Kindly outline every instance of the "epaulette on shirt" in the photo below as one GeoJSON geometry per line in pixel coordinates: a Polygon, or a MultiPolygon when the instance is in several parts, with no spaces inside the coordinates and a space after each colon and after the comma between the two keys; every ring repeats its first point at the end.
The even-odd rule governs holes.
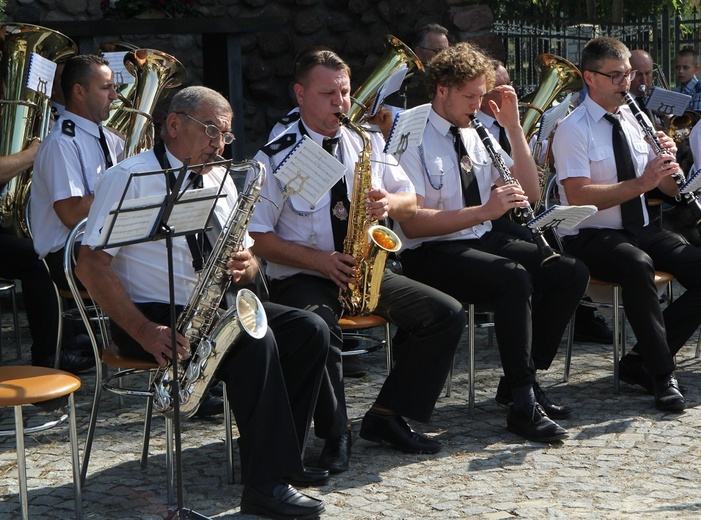
{"type": "Polygon", "coordinates": [[[295,144],[297,137],[297,133],[287,133],[280,136],[263,147],[261,150],[264,153],[268,156],[271,157],[295,144]]]}
{"type": "Polygon", "coordinates": [[[62,133],[70,137],[75,137],[75,124],[72,120],[64,119],[62,123],[62,133]]]}
{"type": "Polygon", "coordinates": [[[287,126],[295,122],[300,119],[300,115],[299,111],[295,111],[295,112],[288,113],[288,114],[280,118],[278,122],[282,125],[287,126]]]}

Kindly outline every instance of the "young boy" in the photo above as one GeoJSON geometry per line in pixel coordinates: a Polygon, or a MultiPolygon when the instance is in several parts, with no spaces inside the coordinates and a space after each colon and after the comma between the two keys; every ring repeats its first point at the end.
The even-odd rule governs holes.
{"type": "Polygon", "coordinates": [[[679,52],[675,59],[675,73],[677,86],[672,90],[693,96],[688,105],[687,110],[701,111],[701,83],[696,79],[695,74],[701,70],[699,63],[699,53],[693,49],[689,48],[682,48],[679,52]]]}

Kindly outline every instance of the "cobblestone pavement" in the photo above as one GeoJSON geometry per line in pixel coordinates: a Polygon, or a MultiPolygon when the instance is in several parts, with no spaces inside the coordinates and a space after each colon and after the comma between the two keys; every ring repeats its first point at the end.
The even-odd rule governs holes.
{"type": "MultiPolygon", "coordinates": [[[[525,441],[505,430],[505,410],[493,400],[500,371],[496,349],[488,347],[485,329],[477,330],[476,413],[472,421],[467,414],[466,336],[459,349],[452,396],[440,398],[430,424],[413,424],[414,428],[442,441],[443,449],[438,455],[406,455],[358,438],[359,423],[384,380],[384,352],[363,355],[371,370],[365,378],[345,380],[355,441],[350,470],[331,479],[327,485],[307,491],[325,501],[327,518],[346,519],[409,518],[555,519],[638,518],[701,518],[699,474],[701,414],[698,408],[701,371],[701,360],[695,357],[696,335],[677,356],[679,380],[687,387],[688,410],[678,415],[655,410],[652,397],[639,388],[623,384],[619,395],[613,393],[611,347],[589,343],[575,343],[571,380],[562,384],[564,348],[549,371],[541,375],[541,384],[553,399],[564,401],[576,410],[571,418],[560,423],[570,430],[569,440],[550,446],[525,441]]],[[[154,420],[148,467],[141,470],[138,461],[144,402],[132,397],[121,408],[115,395],[104,396],[86,485],[83,492],[86,519],[163,519],[169,511],[165,489],[164,424],[158,417],[154,420]]],[[[241,486],[226,484],[223,419],[187,421],[182,425],[184,506],[214,519],[245,518],[237,512],[241,486]]],[[[28,436],[26,443],[29,483],[29,507],[32,518],[73,518],[73,497],[67,429],[63,427],[28,436]]],[[[14,439],[0,438],[0,518],[19,518],[19,504],[14,439]]],[[[3,302],[3,353],[6,364],[27,363],[29,331],[23,326],[24,360],[16,361],[7,302],[3,302]]],[[[79,436],[84,440],[94,385],[94,375],[87,374],[77,398],[79,436]]],[[[313,438],[307,451],[307,462],[314,463],[322,444],[313,438]]],[[[12,414],[6,409],[0,411],[1,426],[12,427],[12,414]]],[[[37,416],[37,408],[28,406],[26,415],[37,416]]]]}

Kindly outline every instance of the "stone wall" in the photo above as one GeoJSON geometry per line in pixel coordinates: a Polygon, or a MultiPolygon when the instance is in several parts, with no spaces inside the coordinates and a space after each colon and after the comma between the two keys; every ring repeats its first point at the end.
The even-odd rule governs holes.
{"type": "MultiPolygon", "coordinates": [[[[309,0],[197,0],[196,8],[203,16],[224,19],[275,17],[282,21],[278,30],[245,34],[242,38],[246,155],[250,156],[263,144],[275,121],[293,106],[290,90],[295,55],[307,46],[322,44],[333,48],[349,63],[353,71],[353,88],[357,87],[373,69],[384,52],[384,34],[393,34],[408,44],[415,29],[425,23],[436,22],[448,27],[455,40],[472,40],[500,59],[504,55],[499,39],[489,33],[493,20],[492,11],[477,0],[309,0]]],[[[19,21],[39,24],[43,21],[92,20],[103,18],[99,0],[8,0],[6,21],[19,21]]],[[[128,41],[142,47],[158,49],[173,55],[184,64],[188,71],[188,84],[208,84],[207,77],[203,77],[201,37],[194,35],[132,37],[128,41]]]]}

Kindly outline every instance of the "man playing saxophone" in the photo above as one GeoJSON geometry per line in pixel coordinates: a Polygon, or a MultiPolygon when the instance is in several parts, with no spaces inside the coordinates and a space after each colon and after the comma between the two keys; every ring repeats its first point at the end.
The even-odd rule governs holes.
{"type": "MultiPolygon", "coordinates": [[[[301,459],[328,349],[328,334],[323,323],[312,313],[271,304],[266,307],[269,323],[268,332],[260,341],[242,333],[224,357],[217,374],[227,385],[228,396],[238,425],[243,491],[241,502],[241,513],[284,518],[316,518],[324,509],[321,501],[300,493],[288,484],[305,485],[324,483],[328,478],[328,472],[303,467],[301,459]]],[[[162,141],[152,150],[137,155],[112,168],[98,184],[75,272],[110,318],[113,339],[122,352],[130,356],[156,360],[163,366],[172,353],[166,245],[164,241],[154,241],[103,250],[92,249],[98,242],[100,230],[114,202],[119,200],[130,177],[127,199],[166,194],[167,175],[131,177],[134,173],[181,167],[188,157],[193,165],[208,163],[223,146],[234,141],[231,132],[232,113],[229,103],[218,93],[204,87],[188,87],[174,96],[163,128],[162,141]]],[[[190,248],[184,236],[173,238],[173,251],[176,307],[180,313],[197,281],[194,263],[196,256],[205,252],[190,248]]],[[[226,197],[218,201],[215,213],[218,222],[229,214],[237,198],[235,185],[221,167],[201,169],[186,182],[191,185],[201,179],[205,187],[219,185],[224,176],[226,197]]],[[[257,262],[248,249],[241,249],[228,260],[227,267],[235,285],[247,283],[257,274],[257,262]]],[[[178,351],[181,356],[189,357],[188,340],[178,333],[178,351]]]]}
{"type": "MultiPolygon", "coordinates": [[[[272,172],[287,156],[302,136],[307,136],[323,147],[345,166],[343,178],[312,207],[296,194],[286,198],[279,182],[272,176],[261,191],[261,200],[251,222],[250,231],[255,240],[254,253],[266,260],[272,301],[311,310],[321,316],[331,333],[331,348],[314,417],[316,435],[326,440],[318,465],[333,472],[342,472],[348,468],[351,445],[351,435],[346,408],[341,359],[342,334],[337,322],[343,311],[338,291],[354,281],[356,259],[344,252],[343,239],[353,230],[344,228],[349,212],[348,194],[353,193],[356,169],[360,168],[372,176],[372,188],[358,204],[376,221],[391,217],[396,221],[404,221],[416,211],[416,199],[410,182],[396,161],[382,153],[384,142],[379,133],[370,134],[371,151],[363,147],[363,141],[357,132],[341,125],[339,117],[350,109],[350,68],[333,50],[315,48],[302,53],[297,59],[294,89],[300,110],[300,119],[255,156],[272,172]],[[371,157],[367,162],[358,159],[367,153],[371,157]]],[[[385,269],[380,290],[379,303],[374,313],[409,332],[396,357],[394,366],[371,409],[365,414],[359,436],[374,442],[385,441],[397,449],[409,453],[437,453],[440,443],[411,429],[402,417],[428,422],[445,380],[465,323],[463,307],[451,297],[385,269]]]]}
{"type": "Polygon", "coordinates": [[[414,217],[400,223],[399,232],[405,247],[400,256],[406,275],[436,288],[464,302],[494,304],[494,322],[504,374],[497,391],[497,401],[510,405],[507,417],[507,429],[533,441],[550,442],[565,438],[568,432],[552,420],[568,417],[573,409],[552,403],[536,380],[536,370],[547,370],[556,354],[562,335],[587,285],[588,273],[584,264],[564,255],[544,266],[537,244],[492,229],[492,221],[510,210],[528,207],[528,197],[538,195],[537,171],[519,122],[516,93],[510,85],[495,87],[502,95],[501,109],[492,101],[490,105],[498,122],[507,129],[511,142],[513,161],[483,129],[505,168],[511,167],[515,183],[505,183],[504,179],[511,178],[509,170],[501,173],[492,161],[471,120],[494,81],[494,70],[491,60],[475,46],[463,42],[444,50],[429,62],[428,84],[434,98],[421,145],[409,147],[401,157],[401,164],[416,187],[419,209],[414,217]]]}

